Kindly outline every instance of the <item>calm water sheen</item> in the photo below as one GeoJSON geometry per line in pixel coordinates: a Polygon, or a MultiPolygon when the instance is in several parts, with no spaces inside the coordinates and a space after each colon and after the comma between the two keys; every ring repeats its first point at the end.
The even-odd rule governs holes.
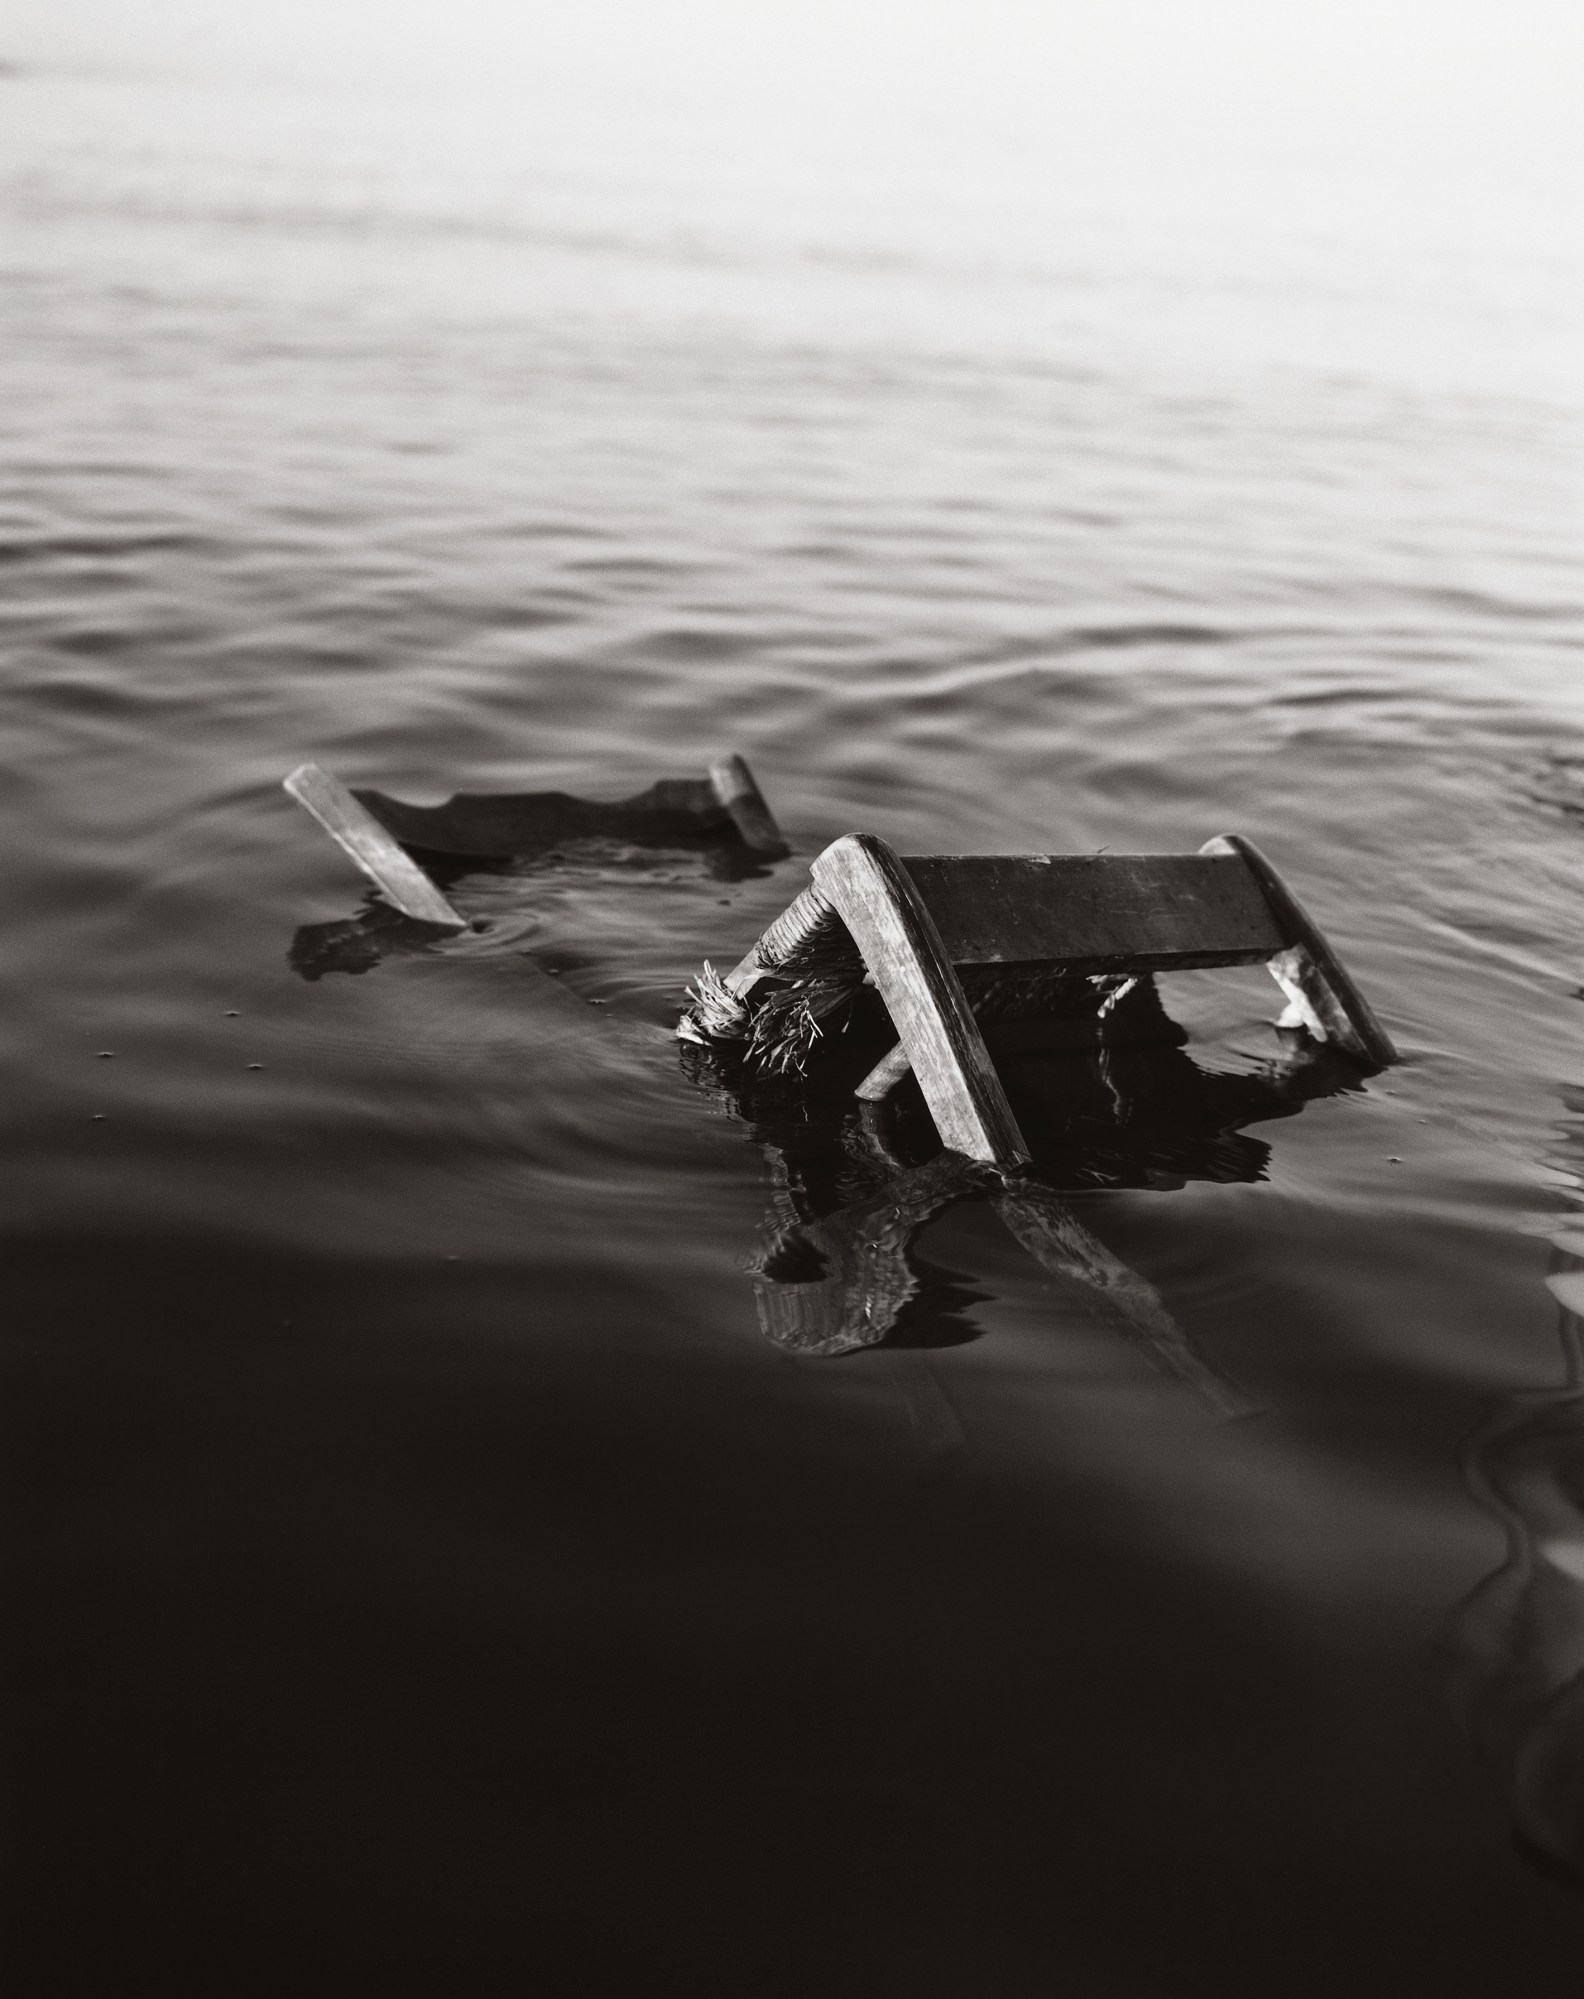
{"type": "MultiPolygon", "coordinates": [[[[742,112],[740,177],[681,116],[645,135],[554,100],[472,113],[412,91],[39,71],[0,77],[0,620],[4,665],[6,1399],[11,1412],[10,1831],[38,1993],[356,1991],[884,1995],[1572,1994],[1584,1940],[1584,1408],[1573,1306],[1584,1308],[1584,582],[1577,532],[1577,297],[1543,228],[1437,237],[1410,199],[1260,208],[1249,176],[1073,179],[1057,149],[1012,184],[811,154],[782,173],[742,112]],[[922,1289],[894,1343],[832,1362],[796,1358],[762,1335],[752,1275],[785,1149],[684,1073],[670,1029],[699,960],[734,961],[835,835],[858,827],[911,851],[1180,850],[1228,828],[1261,842],[1330,932],[1407,1056],[1401,1068],[1253,1129],[1230,1179],[1208,1154],[1075,1203],[1260,1413],[1217,1422],[970,1202],[921,1236],[922,1289]],[[298,927],[353,916],[360,882],[278,785],[304,756],[408,798],[554,786],[614,798],[730,747],[748,754],[798,853],[737,880],[693,855],[593,846],[450,890],[489,929],[308,980],[287,963],[298,927]]],[[[1264,975],[1230,972],[1168,989],[1202,1071],[1255,1076],[1280,1055],[1264,975]]]]}

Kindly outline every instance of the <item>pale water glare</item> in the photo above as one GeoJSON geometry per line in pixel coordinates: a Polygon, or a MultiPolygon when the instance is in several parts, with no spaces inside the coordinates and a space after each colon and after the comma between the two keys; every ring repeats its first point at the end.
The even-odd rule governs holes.
{"type": "Polygon", "coordinates": [[[33,1992],[103,1994],[148,1964],[168,1991],[696,1991],[726,1995],[1572,1993],[1584,1930],[1584,1426],[1577,1308],[1584,1303],[1584,643],[1580,15],[1552,5],[628,4],[5,1],[0,21],[0,643],[5,678],[6,1362],[20,1550],[10,1577],[10,1818],[33,1992]],[[765,1337],[789,1206],[821,1223],[871,1190],[848,1103],[736,1094],[680,1059],[671,1028],[699,961],[732,962],[801,886],[811,854],[854,827],[914,852],[1182,851],[1227,828],[1258,840],[1327,929],[1406,1057],[1373,1080],[1292,1068],[1263,973],[1167,981],[1187,1051],[1064,1078],[1074,1118],[1047,1170],[1257,1414],[1218,1423],[973,1201],[929,1224],[893,1338],[830,1361],[765,1337]],[[478,931],[447,941],[380,927],[345,860],[278,789],[304,757],[409,799],[553,787],[610,799],[744,751],[798,851],[772,866],[605,841],[446,881],[478,931]]]}

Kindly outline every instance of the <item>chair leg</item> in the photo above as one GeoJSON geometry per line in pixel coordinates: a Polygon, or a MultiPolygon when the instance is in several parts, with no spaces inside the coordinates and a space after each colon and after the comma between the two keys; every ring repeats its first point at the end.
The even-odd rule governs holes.
{"type": "Polygon", "coordinates": [[[937,929],[899,857],[882,839],[855,833],[833,843],[812,863],[813,882],[844,920],[887,1007],[944,1145],[968,1157],[1005,1168],[1027,1163],[1031,1157],[937,929]]]}
{"type": "Polygon", "coordinates": [[[740,755],[733,754],[713,762],[709,767],[710,783],[719,802],[730,814],[747,847],[769,858],[783,858],[790,851],[746,762],[740,755]]]}
{"type": "Polygon", "coordinates": [[[1201,847],[1201,853],[1237,853],[1252,872],[1287,946],[1269,961],[1270,972],[1287,996],[1301,1022],[1372,1070],[1383,1068],[1398,1060],[1397,1051],[1369,1005],[1318,928],[1297,901],[1270,862],[1253,843],[1236,834],[1218,836],[1201,847]]]}
{"type": "Polygon", "coordinates": [[[467,929],[467,923],[379,821],[337,779],[314,763],[305,763],[283,779],[283,788],[321,824],[394,907],[413,919],[456,930],[467,929]]]}

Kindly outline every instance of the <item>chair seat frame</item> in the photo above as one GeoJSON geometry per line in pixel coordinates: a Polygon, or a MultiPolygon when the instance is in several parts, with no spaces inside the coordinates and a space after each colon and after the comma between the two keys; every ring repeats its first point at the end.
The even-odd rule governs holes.
{"type": "Polygon", "coordinates": [[[1391,1040],[1327,941],[1263,854],[1241,835],[1218,835],[1192,856],[902,857],[875,835],[854,833],[833,842],[811,864],[811,884],[726,978],[726,986],[742,1000],[762,978],[775,978],[791,941],[840,919],[897,1029],[897,1044],[859,1088],[860,1097],[878,1100],[911,1068],[946,1148],[1006,1170],[1027,1164],[1031,1156],[956,968],[965,964],[1061,965],[1088,973],[1133,973],[1264,962],[1290,1002],[1282,1024],[1303,1027],[1373,1072],[1398,1059],[1391,1040]]]}

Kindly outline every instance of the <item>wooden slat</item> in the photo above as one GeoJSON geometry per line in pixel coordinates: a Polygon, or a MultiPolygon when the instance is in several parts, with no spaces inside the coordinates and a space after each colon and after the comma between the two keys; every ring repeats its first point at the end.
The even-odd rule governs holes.
{"type": "Polygon", "coordinates": [[[393,837],[337,779],[315,764],[307,762],[283,780],[284,788],[322,825],[393,906],[417,920],[459,930],[468,927],[426,874],[412,861],[393,837]]]}
{"type": "Polygon", "coordinates": [[[898,856],[882,839],[855,833],[836,841],[815,860],[811,870],[816,887],[834,906],[854,937],[908,1054],[943,1144],[969,1157],[1005,1167],[1027,1162],[1030,1155],[931,916],[898,856]]]}
{"type": "Polygon", "coordinates": [[[1237,852],[1211,855],[988,856],[904,857],[904,862],[954,964],[1061,961],[1081,970],[1157,969],[1262,962],[1289,943],[1249,866],[1237,852]]]}
{"type": "Polygon", "coordinates": [[[1210,857],[1236,855],[1266,900],[1286,948],[1270,959],[1270,971],[1300,1013],[1318,1020],[1329,1040],[1374,1069],[1389,1066],[1398,1059],[1393,1043],[1325,938],[1266,857],[1250,841],[1236,834],[1216,836],[1200,853],[1210,857]]]}

